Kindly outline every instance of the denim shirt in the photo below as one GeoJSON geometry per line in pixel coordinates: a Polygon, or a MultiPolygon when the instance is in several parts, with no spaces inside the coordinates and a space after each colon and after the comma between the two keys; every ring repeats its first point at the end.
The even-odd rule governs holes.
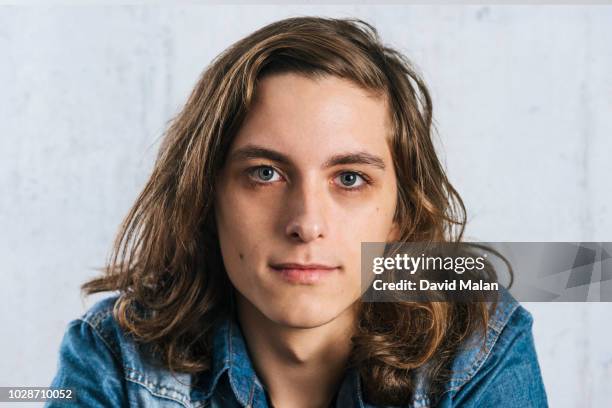
{"type": "MultiPolygon", "coordinates": [[[[213,334],[213,354],[211,370],[199,377],[183,373],[173,373],[153,365],[137,350],[133,339],[120,329],[112,314],[116,296],[100,301],[81,317],[69,323],[60,347],[58,369],[51,386],[61,388],[74,388],[78,402],[74,404],[57,400],[46,403],[46,407],[78,406],[83,407],[185,407],[230,408],[234,407],[265,408],[269,406],[267,395],[252,366],[243,336],[235,320],[228,319],[215,326],[213,334]]],[[[532,316],[504,290],[501,302],[490,320],[485,345],[481,340],[465,347],[455,356],[452,364],[453,372],[439,399],[431,402],[426,392],[427,384],[417,379],[418,384],[408,408],[441,407],[548,407],[532,336],[532,316]]],[[[348,369],[335,397],[335,408],[378,408],[364,401],[360,377],[355,369],[348,369]]]]}

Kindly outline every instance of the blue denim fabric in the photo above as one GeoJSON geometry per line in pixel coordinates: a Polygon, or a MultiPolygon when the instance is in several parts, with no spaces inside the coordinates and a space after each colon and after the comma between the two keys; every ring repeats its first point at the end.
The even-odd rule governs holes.
{"type": "MultiPolygon", "coordinates": [[[[206,375],[198,377],[180,373],[173,374],[162,368],[154,367],[142,352],[137,350],[132,339],[121,331],[113,317],[112,310],[116,297],[111,297],[97,303],[82,317],[69,323],[60,348],[58,370],[50,386],[61,388],[75,388],[77,404],[55,401],[47,403],[46,407],[78,406],[84,407],[190,407],[227,408],[238,407],[261,408],[268,407],[266,394],[251,364],[239,326],[232,319],[215,326],[212,369],[206,375]]],[[[453,375],[446,384],[440,400],[430,401],[426,393],[427,385],[421,380],[409,406],[410,408],[434,407],[547,407],[547,402],[531,332],[532,316],[505,291],[503,298],[489,324],[486,343],[483,348],[483,341],[468,343],[453,360],[453,375]]],[[[355,370],[348,370],[336,396],[336,407],[376,408],[364,402],[360,378],[355,370]]]]}

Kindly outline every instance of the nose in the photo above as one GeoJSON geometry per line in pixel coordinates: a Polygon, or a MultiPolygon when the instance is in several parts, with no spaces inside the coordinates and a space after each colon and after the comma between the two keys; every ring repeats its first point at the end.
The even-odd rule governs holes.
{"type": "Polygon", "coordinates": [[[308,182],[304,181],[296,185],[289,193],[287,213],[289,215],[285,230],[286,235],[292,240],[305,243],[327,236],[327,228],[324,191],[313,182],[308,182]]]}

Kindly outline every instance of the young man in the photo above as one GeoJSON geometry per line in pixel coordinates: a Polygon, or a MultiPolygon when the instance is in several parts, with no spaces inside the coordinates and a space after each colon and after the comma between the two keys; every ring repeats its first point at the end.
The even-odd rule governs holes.
{"type": "Polygon", "coordinates": [[[59,370],[52,386],[73,389],[82,406],[339,407],[424,406],[547,406],[531,334],[531,316],[506,293],[494,310],[486,303],[415,302],[361,303],[360,242],[461,241],[465,216],[462,201],[445,176],[431,141],[431,102],[425,86],[402,55],[381,45],[373,28],[361,22],[314,18],[294,18],[270,24],[233,45],[208,67],[185,106],[168,131],[152,175],[123,225],[105,275],[84,285],[86,293],[117,290],[119,295],[97,303],[85,316],[70,323],[60,351],[59,370]]]}

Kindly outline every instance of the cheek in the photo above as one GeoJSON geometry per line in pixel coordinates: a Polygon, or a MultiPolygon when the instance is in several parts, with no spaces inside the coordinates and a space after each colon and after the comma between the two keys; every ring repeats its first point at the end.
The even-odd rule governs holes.
{"type": "Polygon", "coordinates": [[[260,261],[262,250],[265,245],[265,237],[271,237],[274,226],[274,210],[271,203],[265,203],[247,194],[240,194],[233,189],[219,191],[216,203],[216,219],[220,245],[225,265],[229,274],[237,274],[248,266],[255,267],[260,261]]]}
{"type": "Polygon", "coordinates": [[[366,207],[362,207],[359,212],[346,213],[342,223],[338,227],[338,238],[336,248],[340,249],[344,252],[343,259],[347,268],[351,275],[351,281],[356,285],[360,285],[361,261],[361,242],[386,242],[393,227],[393,218],[395,206],[383,200],[376,200],[376,202],[366,207]]]}
{"type": "Polygon", "coordinates": [[[220,246],[223,263],[228,277],[232,284],[242,293],[247,288],[253,286],[254,271],[256,270],[258,249],[255,243],[250,240],[251,234],[246,234],[242,232],[250,227],[247,217],[232,217],[228,215],[235,213],[233,207],[224,207],[226,208],[217,215],[217,226],[220,246]]]}
{"type": "Polygon", "coordinates": [[[337,227],[345,242],[369,242],[384,241],[388,235],[393,226],[393,219],[395,212],[395,206],[396,194],[392,191],[384,191],[365,205],[352,209],[345,210],[342,216],[342,220],[337,227]]]}

